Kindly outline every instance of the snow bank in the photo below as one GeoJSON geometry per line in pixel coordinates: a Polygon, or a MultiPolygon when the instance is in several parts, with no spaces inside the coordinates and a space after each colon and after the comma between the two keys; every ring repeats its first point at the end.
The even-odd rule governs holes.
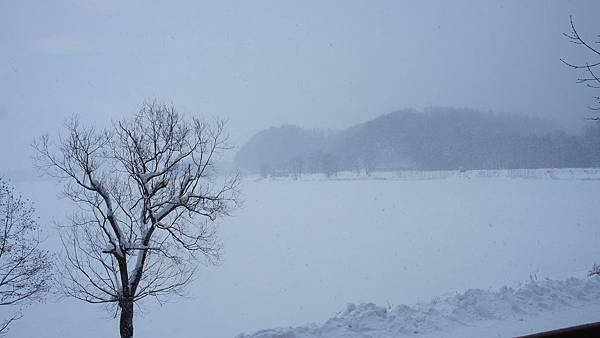
{"type": "Polygon", "coordinates": [[[478,289],[470,289],[463,293],[444,298],[435,298],[431,302],[419,304],[413,306],[401,305],[394,307],[381,307],[372,303],[357,305],[349,304],[345,310],[320,325],[315,324],[292,328],[283,328],[264,330],[248,335],[239,335],[238,338],[280,338],[345,337],[377,338],[407,336],[419,336],[430,332],[450,330],[458,326],[467,326],[479,321],[500,320],[506,321],[521,320],[525,316],[534,316],[545,312],[561,310],[567,307],[574,307],[600,301],[600,277],[585,279],[571,278],[564,280],[555,280],[531,281],[515,289],[505,286],[496,291],[489,291],[478,289]]]}

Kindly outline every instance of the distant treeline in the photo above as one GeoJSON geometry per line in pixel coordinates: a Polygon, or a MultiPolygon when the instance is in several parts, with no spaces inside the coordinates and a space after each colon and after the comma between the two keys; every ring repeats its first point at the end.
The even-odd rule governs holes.
{"type": "Polygon", "coordinates": [[[561,168],[568,167],[600,167],[600,123],[591,121],[582,135],[570,135],[544,120],[513,114],[497,114],[465,109],[443,108],[431,108],[424,111],[406,110],[391,113],[341,131],[306,130],[295,126],[273,127],[258,133],[238,151],[236,158],[237,164],[244,169],[265,175],[314,173],[321,172],[329,176],[340,170],[350,170],[369,173],[374,170],[394,170],[407,169],[430,170],[459,169],[561,168]]]}

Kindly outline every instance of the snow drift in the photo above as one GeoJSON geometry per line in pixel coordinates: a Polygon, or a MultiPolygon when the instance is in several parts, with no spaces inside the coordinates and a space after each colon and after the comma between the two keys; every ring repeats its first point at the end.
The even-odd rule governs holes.
{"type": "Polygon", "coordinates": [[[458,326],[467,326],[479,321],[500,320],[523,320],[523,316],[533,316],[546,312],[598,302],[600,298],[600,277],[585,279],[571,278],[564,280],[552,280],[548,279],[541,281],[532,280],[516,288],[503,287],[496,291],[489,291],[478,289],[470,289],[463,293],[443,298],[436,298],[429,302],[410,306],[404,305],[383,307],[370,303],[358,305],[348,304],[346,309],[320,325],[314,324],[299,327],[262,330],[249,335],[240,334],[237,338],[292,338],[337,337],[383,338],[405,336],[417,336],[436,331],[445,331],[458,326]]]}

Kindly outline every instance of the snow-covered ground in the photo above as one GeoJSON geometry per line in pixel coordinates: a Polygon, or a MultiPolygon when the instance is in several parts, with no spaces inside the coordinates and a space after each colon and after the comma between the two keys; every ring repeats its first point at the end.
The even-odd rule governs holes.
{"type": "MultiPolygon", "coordinates": [[[[226,250],[221,265],[202,268],[186,299],[176,299],[162,306],[149,302],[138,313],[135,323],[137,337],[229,337],[275,327],[300,327],[314,322],[314,330],[354,319],[361,325],[375,325],[382,320],[397,322],[399,328],[412,320],[399,315],[412,312],[430,327],[440,323],[436,329],[422,329],[429,336],[467,336],[524,334],[533,329],[547,329],[600,319],[593,314],[600,313],[600,282],[584,277],[594,262],[600,262],[600,182],[597,171],[567,171],[514,174],[438,173],[387,174],[371,179],[352,179],[352,174],[342,174],[335,180],[323,180],[316,176],[296,181],[287,179],[267,180],[246,179],[244,185],[244,208],[222,222],[220,232],[226,250]],[[538,288],[555,290],[543,294],[543,299],[530,307],[523,295],[538,288]],[[348,304],[374,303],[379,306],[358,305],[343,312],[348,304]],[[514,303],[523,313],[509,311],[514,303]],[[483,315],[474,310],[483,303],[483,315]],[[537,278],[537,284],[524,283],[537,278]],[[563,281],[546,282],[546,278],[563,281]],[[333,321],[325,322],[337,313],[333,321]]],[[[81,337],[82,331],[90,338],[117,336],[116,321],[102,307],[63,300],[30,307],[11,331],[12,337],[81,337]]],[[[61,220],[69,209],[67,202],[56,200],[57,187],[49,182],[16,181],[16,188],[36,201],[42,221],[61,220]]],[[[340,336],[353,337],[340,330],[340,336]]]]}

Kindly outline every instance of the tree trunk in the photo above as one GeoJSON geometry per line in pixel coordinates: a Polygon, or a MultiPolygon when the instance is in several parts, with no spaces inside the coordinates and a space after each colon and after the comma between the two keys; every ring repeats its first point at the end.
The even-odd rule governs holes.
{"type": "Polygon", "coordinates": [[[119,304],[121,309],[120,320],[120,332],[121,338],[133,338],[133,300],[122,300],[119,304]]]}

